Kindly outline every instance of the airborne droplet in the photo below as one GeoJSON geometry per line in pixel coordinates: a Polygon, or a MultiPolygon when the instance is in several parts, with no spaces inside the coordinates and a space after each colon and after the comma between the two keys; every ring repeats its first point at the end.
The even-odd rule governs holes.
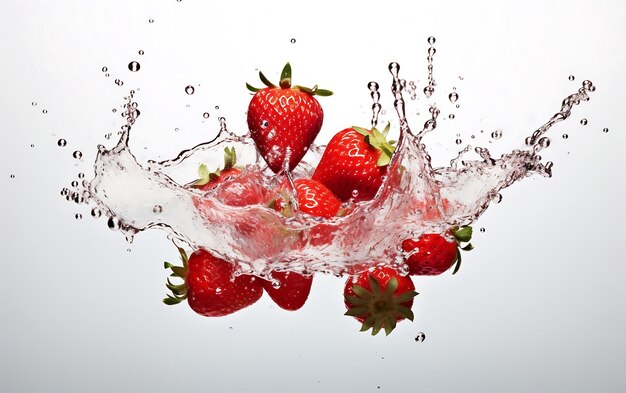
{"type": "Polygon", "coordinates": [[[185,87],[185,90],[186,94],[190,95],[194,94],[195,90],[195,88],[193,86],[189,85],[185,87]]]}
{"type": "Polygon", "coordinates": [[[569,75],[568,80],[573,81],[575,80],[575,76],[573,75],[569,75]]]}
{"type": "Polygon", "coordinates": [[[420,332],[416,335],[415,340],[417,342],[422,342],[424,341],[426,337],[424,333],[422,332],[420,332]]]}
{"type": "Polygon", "coordinates": [[[449,98],[450,102],[455,103],[458,99],[459,98],[457,93],[455,92],[453,92],[449,94],[449,98]]]}
{"type": "Polygon", "coordinates": [[[77,150],[73,152],[73,157],[76,159],[81,159],[82,157],[82,152],[77,150]]]}
{"type": "Polygon", "coordinates": [[[296,42],[296,39],[295,38],[291,38],[290,42],[292,43],[292,44],[296,42]]]}
{"type": "Polygon", "coordinates": [[[458,145],[462,144],[462,140],[459,138],[457,139],[456,139],[455,143],[458,145]]]}
{"type": "Polygon", "coordinates": [[[610,132],[609,131],[609,129],[607,128],[603,128],[603,132],[606,133],[610,132]]]}
{"type": "Polygon", "coordinates": [[[139,50],[138,53],[140,55],[144,55],[145,52],[143,50],[139,50]]]}
{"type": "Polygon", "coordinates": [[[59,139],[57,142],[58,146],[63,147],[67,145],[67,141],[64,139],[59,139]]]}
{"type": "Polygon", "coordinates": [[[153,208],[153,212],[156,213],[161,213],[163,211],[163,207],[159,205],[155,205],[153,208]]]}
{"type": "Polygon", "coordinates": [[[101,212],[98,208],[94,207],[91,211],[91,213],[92,217],[97,218],[101,216],[101,212]]]}
{"type": "Polygon", "coordinates": [[[80,213],[76,213],[75,215],[75,219],[79,220],[82,219],[82,214],[80,213]]]}
{"type": "Polygon", "coordinates": [[[433,45],[435,44],[436,40],[437,39],[433,36],[429,36],[431,37],[428,37],[428,44],[433,45]]]}
{"type": "MultiPolygon", "coordinates": [[[[129,70],[133,72],[137,72],[140,68],[140,64],[136,61],[131,61],[128,65],[129,70]]],[[[144,51],[139,51],[142,52],[144,51]]],[[[139,53],[142,54],[144,53],[139,53]]]]}
{"type": "Polygon", "coordinates": [[[497,140],[501,138],[502,136],[502,131],[498,129],[492,132],[491,135],[492,138],[497,140]]]}
{"type": "Polygon", "coordinates": [[[211,115],[207,112],[206,112],[204,113],[203,114],[203,118],[208,119],[210,116],[211,115]]]}
{"type": "Polygon", "coordinates": [[[588,120],[585,118],[584,118],[580,120],[580,124],[583,125],[583,126],[588,124],[588,120]]]}
{"type": "Polygon", "coordinates": [[[569,135],[568,137],[568,134],[563,134],[562,137],[564,139],[568,139],[569,135]]]}

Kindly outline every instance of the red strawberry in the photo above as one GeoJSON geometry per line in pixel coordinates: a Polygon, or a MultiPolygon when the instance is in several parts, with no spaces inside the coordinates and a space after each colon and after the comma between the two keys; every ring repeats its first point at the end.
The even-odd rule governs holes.
{"type": "Polygon", "coordinates": [[[372,272],[367,271],[347,280],[344,290],[345,304],[348,310],[345,315],[354,317],[362,323],[361,332],[372,328],[372,335],[376,335],[383,328],[388,336],[396,326],[396,322],[405,319],[413,320],[414,315],[411,310],[413,299],[417,294],[412,280],[407,276],[402,276],[392,268],[386,267],[378,267],[372,272]]]}
{"type": "MultiPolygon", "coordinates": [[[[263,184],[263,178],[261,174],[257,172],[248,172],[235,166],[236,162],[236,153],[234,148],[225,147],[224,152],[224,167],[213,172],[209,172],[208,168],[203,164],[199,166],[198,171],[199,178],[190,185],[193,188],[209,192],[215,189],[213,195],[222,203],[232,206],[244,206],[262,203],[266,201],[266,190],[263,184]]],[[[203,199],[193,196],[194,205],[202,212],[204,211],[203,199]]],[[[207,208],[211,210],[212,206],[207,208]]]]}
{"type": "Polygon", "coordinates": [[[277,173],[285,170],[292,171],[300,161],[320,131],[323,120],[323,111],[321,106],[314,96],[330,96],[333,92],[315,87],[311,88],[299,86],[291,86],[291,67],[288,62],[282,71],[279,86],[274,85],[260,72],[259,77],[267,87],[262,89],[255,88],[246,83],[247,88],[255,93],[249,105],[247,115],[247,121],[250,134],[260,153],[267,163],[271,170],[277,173]]]}
{"type": "Polygon", "coordinates": [[[417,241],[409,239],[402,242],[402,249],[406,252],[413,252],[406,260],[409,270],[409,275],[438,275],[448,270],[451,266],[455,265],[453,272],[454,275],[460,267],[461,261],[461,255],[460,250],[470,251],[473,247],[470,243],[461,248],[460,242],[469,242],[471,238],[472,230],[471,226],[464,226],[459,228],[452,228],[447,235],[451,238],[445,237],[439,234],[423,234],[417,241]]]}
{"type": "MultiPolygon", "coordinates": [[[[319,217],[329,218],[337,216],[341,207],[341,203],[334,194],[322,184],[310,179],[295,179],[294,184],[299,210],[307,214],[319,217]]],[[[263,281],[263,286],[274,302],[282,308],[289,310],[296,310],[302,307],[306,301],[310,292],[313,276],[304,276],[294,272],[275,272],[271,274],[281,285],[275,288],[270,281],[263,281]]],[[[286,180],[281,186],[278,192],[280,196],[271,202],[270,206],[288,216],[293,214],[293,207],[290,202],[291,198],[289,194],[290,186],[286,180]]],[[[310,242],[315,245],[319,242],[332,242],[332,234],[324,224],[319,224],[310,230],[310,242]]]]}
{"type": "MultiPolygon", "coordinates": [[[[336,217],[340,211],[341,205],[341,201],[323,184],[317,181],[310,179],[294,179],[294,183],[298,206],[299,210],[310,215],[326,218],[336,217]]],[[[291,215],[293,208],[290,203],[291,199],[289,194],[290,186],[289,182],[285,181],[281,185],[279,192],[284,198],[279,197],[271,204],[275,210],[281,211],[286,215],[291,215]]]]}
{"type": "Polygon", "coordinates": [[[168,278],[166,286],[172,291],[172,295],[168,294],[163,301],[169,305],[178,304],[186,298],[190,307],[198,314],[209,317],[214,317],[228,315],[251,305],[260,299],[263,292],[260,280],[253,276],[247,275],[234,276],[234,265],[212,255],[207,250],[199,249],[192,253],[188,260],[184,249],[178,248],[184,266],[175,266],[165,261],[165,268],[173,271],[172,276],[182,278],[185,282],[177,285],[172,283],[168,278]]]}
{"type": "Polygon", "coordinates": [[[191,187],[205,191],[211,190],[220,183],[241,173],[241,169],[235,166],[236,164],[236,153],[234,147],[226,147],[224,150],[224,165],[222,169],[218,169],[214,172],[210,172],[205,164],[201,164],[198,169],[198,174],[199,178],[190,185],[191,187]]]}
{"type": "Polygon", "coordinates": [[[389,124],[381,133],[375,127],[371,131],[360,127],[354,127],[345,129],[336,134],[328,144],[324,153],[314,173],[312,178],[324,184],[344,202],[349,200],[360,201],[372,199],[376,194],[381,185],[394,150],[393,143],[386,140],[386,136],[389,130],[389,124]]]}
{"type": "Polygon", "coordinates": [[[305,303],[308,298],[311,288],[313,276],[306,276],[293,272],[276,272],[272,272],[272,277],[278,282],[279,286],[275,287],[272,282],[265,280],[261,281],[263,287],[268,294],[277,305],[283,309],[292,311],[300,309],[305,303]]]}

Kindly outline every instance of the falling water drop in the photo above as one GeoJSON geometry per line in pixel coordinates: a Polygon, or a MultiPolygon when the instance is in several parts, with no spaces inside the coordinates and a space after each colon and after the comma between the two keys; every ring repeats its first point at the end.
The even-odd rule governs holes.
{"type": "Polygon", "coordinates": [[[588,120],[585,118],[584,118],[580,120],[580,124],[583,125],[583,126],[588,124],[588,120]]]}
{"type": "Polygon", "coordinates": [[[75,219],[79,220],[82,219],[82,214],[80,213],[76,213],[75,215],[75,219]]]}
{"type": "Polygon", "coordinates": [[[82,157],[82,152],[78,150],[77,150],[73,152],[73,157],[76,159],[81,159],[82,157]]]}
{"type": "Polygon", "coordinates": [[[415,340],[417,342],[423,342],[425,339],[426,338],[425,333],[421,332],[420,332],[416,335],[415,340]]]}
{"type": "Polygon", "coordinates": [[[449,114],[449,116],[447,116],[451,119],[454,119],[455,117],[455,115],[453,114],[449,114]]]}
{"type": "Polygon", "coordinates": [[[163,207],[159,205],[155,205],[153,208],[153,212],[156,213],[161,213],[163,211],[163,207]]]}
{"type": "Polygon", "coordinates": [[[154,19],[152,18],[150,18],[149,21],[149,23],[154,23],[154,19]]]}
{"type": "Polygon", "coordinates": [[[186,94],[190,95],[194,94],[195,90],[195,88],[193,86],[189,85],[185,87],[185,90],[186,94]]]}
{"type": "Polygon", "coordinates": [[[296,42],[296,39],[295,38],[291,38],[290,42],[292,43],[292,44],[296,42]]]}
{"type": "Polygon", "coordinates": [[[482,227],[478,230],[483,233],[486,231],[484,227],[482,227]]]}
{"type": "MultiPolygon", "coordinates": [[[[136,61],[131,61],[128,65],[129,70],[133,72],[137,72],[140,68],[140,64],[136,61]]],[[[140,51],[140,54],[143,54],[143,51],[140,51]]]]}
{"type": "Polygon", "coordinates": [[[91,211],[91,216],[95,218],[97,218],[101,216],[101,212],[98,208],[94,207],[91,211]]]}
{"type": "Polygon", "coordinates": [[[435,44],[436,40],[437,39],[433,36],[429,36],[431,37],[428,37],[428,44],[433,45],[435,44]]]}
{"type": "Polygon", "coordinates": [[[575,80],[575,76],[573,75],[569,75],[568,79],[569,81],[573,81],[575,80]]]}
{"type": "Polygon", "coordinates": [[[204,112],[203,114],[203,118],[208,119],[210,116],[211,115],[207,112],[204,112]]]}
{"type": "Polygon", "coordinates": [[[502,131],[499,129],[492,132],[491,135],[492,138],[497,140],[501,138],[502,136],[502,131]]]}
{"type": "Polygon", "coordinates": [[[139,50],[138,53],[140,55],[144,55],[145,52],[143,50],[139,50]]]}
{"type": "Polygon", "coordinates": [[[455,103],[458,99],[459,98],[457,93],[455,92],[453,92],[449,94],[449,98],[450,102],[455,103]]]}
{"type": "Polygon", "coordinates": [[[568,133],[567,135],[566,133],[562,135],[563,140],[564,139],[568,139],[569,135],[568,137],[568,133]]]}
{"type": "Polygon", "coordinates": [[[610,132],[609,131],[609,129],[605,127],[604,129],[603,127],[603,132],[606,133],[610,132]]]}
{"type": "Polygon", "coordinates": [[[462,140],[459,138],[458,137],[455,141],[456,144],[458,145],[462,144],[462,140]]]}

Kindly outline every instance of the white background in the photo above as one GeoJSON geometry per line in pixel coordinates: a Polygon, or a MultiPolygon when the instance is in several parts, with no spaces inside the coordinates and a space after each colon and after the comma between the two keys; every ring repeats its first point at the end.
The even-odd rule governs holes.
{"type": "MultiPolygon", "coordinates": [[[[229,391],[464,392],[621,392],[626,391],[625,289],[622,227],[626,214],[622,156],[626,140],[623,130],[626,7],[621,1],[433,2],[219,2],[193,0],[125,1],[4,1],[0,15],[0,118],[3,140],[0,146],[2,272],[0,342],[0,390],[9,392],[96,391],[229,391]],[[435,75],[442,118],[429,146],[435,162],[444,163],[466,143],[487,146],[498,154],[519,146],[521,141],[560,108],[561,100],[588,78],[598,86],[590,101],[576,108],[572,118],[551,131],[552,145],[543,156],[555,162],[553,179],[530,178],[504,191],[502,204],[494,205],[476,222],[475,250],[465,256],[460,274],[417,278],[416,322],[403,322],[389,338],[358,333],[358,323],[343,316],[342,279],[318,276],[306,307],[291,314],[272,305],[268,297],[242,312],[216,320],[199,317],[185,306],[167,307],[159,301],[165,295],[163,259],[176,260],[176,251],[161,232],[143,233],[129,246],[120,234],[107,230],[105,221],[90,218],[88,208],[66,202],[58,193],[83,171],[89,179],[97,143],[112,144],[103,137],[123,124],[117,110],[130,89],[139,89],[136,97],[142,114],[134,130],[132,146],[139,159],[166,158],[216,135],[219,116],[225,116],[232,131],[245,133],[245,112],[249,98],[243,83],[257,81],[258,68],[275,80],[286,60],[293,64],[295,83],[333,89],[335,96],[321,99],[327,115],[319,141],[326,142],[335,131],[354,124],[368,125],[370,100],[366,82],[379,81],[388,120],[392,120],[387,63],[398,60],[402,77],[425,86],[427,37],[436,36],[435,75]],[[445,98],[456,86],[461,107],[456,111],[445,98]],[[504,129],[504,138],[490,144],[489,132],[504,129]],[[142,65],[135,74],[126,67],[134,59],[142,65]],[[423,330],[427,340],[416,344],[414,337],[423,330]],[[186,85],[197,87],[194,96],[184,94],[186,85]],[[83,160],[72,159],[73,150],[82,150],[83,160]],[[55,144],[60,137],[69,142],[63,149],[55,144]],[[453,144],[458,132],[465,143],[453,144]],[[456,118],[443,120],[451,112],[456,118]]],[[[422,95],[410,109],[416,129],[424,122],[428,103],[422,95]]]]}

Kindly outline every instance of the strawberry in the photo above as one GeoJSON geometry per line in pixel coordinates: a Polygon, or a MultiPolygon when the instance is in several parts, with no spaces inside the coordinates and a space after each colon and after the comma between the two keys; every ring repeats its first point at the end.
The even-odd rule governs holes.
{"type": "Polygon", "coordinates": [[[381,132],[374,128],[370,130],[359,127],[348,128],[341,131],[334,136],[328,144],[312,178],[324,184],[344,202],[351,199],[356,202],[373,199],[381,185],[394,151],[393,141],[387,142],[386,137],[389,131],[389,124],[385,129],[381,132]]]}
{"type": "Polygon", "coordinates": [[[362,324],[361,331],[366,331],[372,327],[372,335],[376,335],[381,329],[385,330],[386,335],[390,334],[396,326],[396,322],[406,319],[413,320],[415,316],[411,310],[413,299],[417,294],[413,283],[410,277],[401,275],[395,270],[389,267],[378,267],[372,272],[366,271],[348,279],[344,289],[344,297],[347,310],[345,315],[354,317],[362,324]]]}
{"type": "Polygon", "coordinates": [[[459,246],[463,242],[469,242],[472,234],[472,228],[468,226],[452,228],[445,236],[438,234],[424,234],[417,240],[408,239],[402,242],[402,249],[406,252],[411,253],[406,260],[409,270],[409,275],[440,275],[454,265],[453,275],[459,270],[461,262],[461,254],[460,250],[469,251],[474,247],[469,243],[463,247],[459,246]]]}
{"type": "MultiPolygon", "coordinates": [[[[214,172],[210,172],[205,164],[201,164],[198,169],[198,179],[191,183],[190,187],[201,191],[210,192],[222,203],[232,206],[244,206],[262,203],[266,200],[266,190],[263,185],[263,179],[261,174],[257,172],[248,172],[236,166],[236,153],[233,147],[226,147],[224,150],[224,165],[222,169],[218,169],[214,172]]],[[[204,207],[203,199],[195,196],[193,198],[194,205],[203,213],[204,207]]]]}
{"type": "Polygon", "coordinates": [[[169,305],[178,304],[186,298],[190,307],[198,314],[209,317],[214,317],[228,315],[251,305],[261,298],[263,291],[260,280],[253,276],[247,275],[234,276],[234,265],[222,259],[216,257],[203,249],[197,249],[188,259],[184,250],[178,247],[183,264],[182,266],[175,266],[165,261],[165,268],[173,270],[171,276],[182,278],[184,283],[176,285],[172,283],[168,277],[166,287],[172,291],[162,302],[169,305]]]}
{"type": "Polygon", "coordinates": [[[311,288],[313,276],[306,276],[293,272],[281,272],[275,271],[271,273],[273,278],[279,285],[274,287],[274,283],[267,280],[261,281],[262,286],[274,302],[280,307],[286,310],[292,311],[300,309],[305,303],[308,298],[311,288]]]}
{"type": "MultiPolygon", "coordinates": [[[[270,282],[263,279],[262,284],[265,290],[278,306],[287,310],[296,310],[302,307],[306,301],[310,292],[313,276],[306,276],[293,272],[283,272],[273,271],[272,276],[280,285],[276,287],[270,282]]],[[[302,212],[314,216],[328,218],[337,216],[341,207],[341,203],[337,197],[322,184],[310,179],[295,179],[294,183],[298,209],[302,212]]],[[[290,187],[289,181],[284,181],[278,191],[278,197],[270,203],[271,207],[287,216],[293,215],[293,209],[291,195],[287,194],[290,187]]],[[[310,242],[314,245],[320,242],[332,242],[332,234],[324,224],[320,224],[310,229],[310,242]]]]}
{"type": "Polygon", "coordinates": [[[257,89],[246,83],[247,88],[255,93],[249,105],[247,115],[247,122],[251,137],[254,141],[260,154],[274,173],[293,170],[301,160],[321,129],[323,118],[323,111],[321,106],[314,96],[328,96],[333,94],[328,90],[298,86],[291,86],[291,67],[288,62],[282,71],[279,86],[273,84],[259,71],[260,80],[268,87],[257,89]]]}
{"type": "Polygon", "coordinates": [[[199,178],[193,182],[190,186],[203,191],[207,191],[212,189],[220,183],[241,173],[241,169],[235,166],[236,164],[236,153],[234,147],[226,147],[224,150],[224,165],[222,169],[218,169],[214,172],[210,172],[205,164],[201,164],[198,169],[198,174],[199,178]]]}
{"type": "MultiPolygon", "coordinates": [[[[313,216],[328,218],[337,216],[341,208],[341,201],[323,184],[317,181],[310,179],[295,179],[293,183],[295,187],[295,191],[297,199],[298,209],[303,212],[313,216]]],[[[278,194],[284,196],[285,201],[279,196],[271,205],[276,210],[281,211],[288,216],[292,215],[293,208],[291,200],[291,196],[287,193],[290,188],[290,182],[286,181],[281,184],[278,194]]]]}

